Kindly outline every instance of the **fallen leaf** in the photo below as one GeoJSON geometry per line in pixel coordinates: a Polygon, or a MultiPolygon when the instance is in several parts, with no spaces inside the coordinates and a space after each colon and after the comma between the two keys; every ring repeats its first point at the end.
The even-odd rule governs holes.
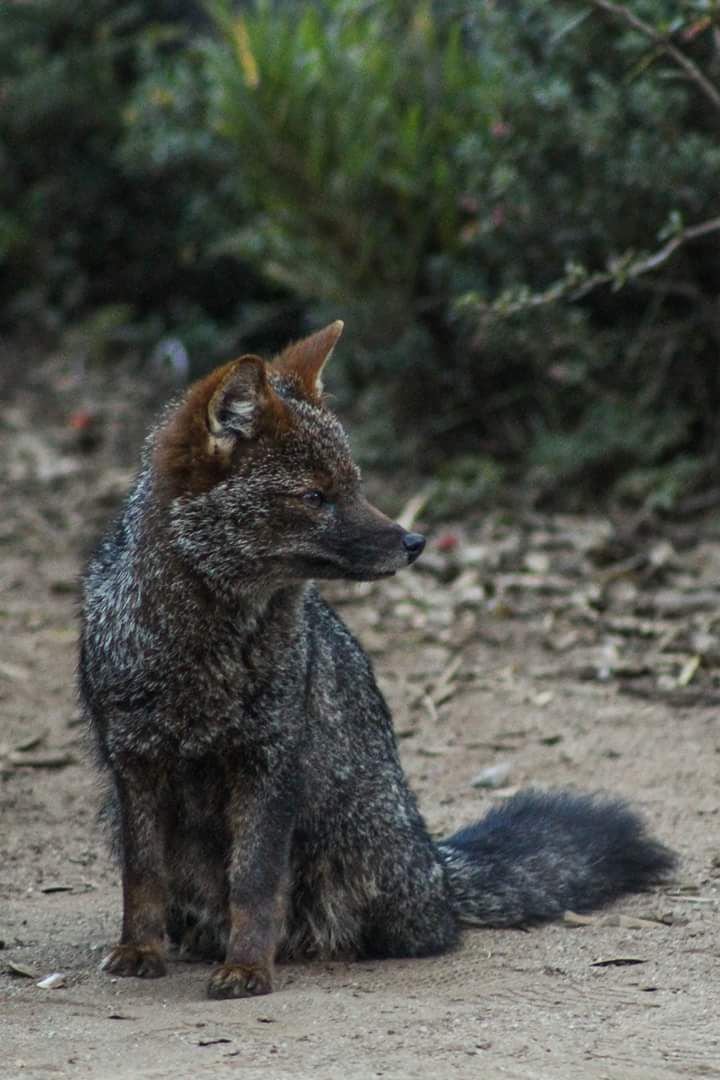
{"type": "Polygon", "coordinates": [[[545,552],[532,551],[527,553],[524,559],[524,564],[527,569],[535,574],[547,574],[550,568],[550,556],[545,552]]]}
{"type": "Polygon", "coordinates": [[[574,927],[581,927],[597,925],[598,916],[586,916],[568,910],[563,913],[563,924],[574,927]]]}
{"type": "Polygon", "coordinates": [[[32,674],[28,668],[6,662],[7,661],[0,661],[0,675],[11,681],[27,681],[32,674]]]}
{"type": "Polygon", "coordinates": [[[548,690],[544,690],[534,695],[531,700],[534,705],[540,708],[544,708],[554,700],[554,693],[548,690]]]}
{"type": "Polygon", "coordinates": [[[697,672],[701,662],[700,655],[694,655],[687,660],[683,666],[677,678],[677,685],[681,687],[688,686],[697,672]]]}
{"type": "Polygon", "coordinates": [[[568,651],[578,644],[580,637],[577,631],[571,630],[556,637],[547,637],[544,641],[544,645],[550,650],[559,653],[563,653],[568,651]]]}
{"type": "Polygon", "coordinates": [[[60,751],[56,752],[49,752],[36,754],[15,752],[10,754],[8,759],[11,764],[15,766],[38,768],[61,768],[74,763],[76,759],[69,753],[60,751]]]}
{"type": "Polygon", "coordinates": [[[616,925],[623,928],[630,929],[653,929],[659,926],[667,924],[657,919],[650,919],[642,917],[619,914],[616,916],[617,922],[611,922],[603,923],[603,925],[616,925]]]}
{"type": "Polygon", "coordinates": [[[9,974],[32,979],[37,979],[37,973],[31,968],[25,965],[19,964],[12,961],[8,961],[5,969],[9,974]]]}
{"type": "Polygon", "coordinates": [[[613,913],[602,915],[583,915],[570,911],[566,911],[563,916],[563,921],[565,925],[576,927],[592,926],[597,927],[619,927],[627,929],[654,929],[661,925],[669,925],[664,918],[641,917],[619,913],[613,913]]]}
{"type": "Polygon", "coordinates": [[[424,746],[418,748],[417,753],[422,756],[433,757],[443,756],[448,753],[448,748],[441,746],[424,746]]]}
{"type": "Polygon", "coordinates": [[[713,897],[709,897],[693,896],[685,894],[679,894],[667,893],[668,899],[694,904],[705,905],[714,905],[720,903],[720,901],[713,897]]]}
{"type": "Polygon", "coordinates": [[[592,962],[590,966],[595,967],[624,966],[629,966],[647,963],[645,959],[627,956],[627,957],[619,956],[621,957],[602,958],[592,962]]]}
{"type": "Polygon", "coordinates": [[[41,731],[29,736],[17,743],[12,748],[13,752],[25,752],[35,748],[44,741],[48,734],[48,729],[43,729],[41,731]]]}
{"type": "Polygon", "coordinates": [[[425,707],[433,724],[438,720],[437,710],[434,702],[428,694],[423,694],[420,700],[421,704],[425,707]]]}
{"type": "Polygon", "coordinates": [[[677,918],[673,910],[667,911],[651,911],[640,915],[639,917],[653,923],[657,923],[667,926],[671,926],[677,922],[677,918]]]}
{"type": "Polygon", "coordinates": [[[676,590],[663,590],[638,605],[638,613],[643,614],[649,610],[667,618],[687,616],[696,612],[709,611],[717,611],[720,606],[720,593],[716,590],[700,590],[692,592],[680,592],[676,590]]]}

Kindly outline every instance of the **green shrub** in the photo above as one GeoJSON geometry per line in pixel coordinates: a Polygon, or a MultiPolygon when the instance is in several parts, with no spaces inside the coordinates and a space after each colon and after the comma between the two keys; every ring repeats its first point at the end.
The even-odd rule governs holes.
{"type": "Polygon", "coordinates": [[[401,0],[359,4],[352,0],[215,0],[208,23],[189,22],[180,2],[155,5],[151,22],[141,4],[31,0],[0,8],[0,291],[10,313],[48,311],[56,324],[74,320],[90,342],[129,309],[154,341],[171,327],[195,355],[215,359],[242,335],[252,348],[277,342],[327,318],[346,317],[349,333],[335,363],[333,390],[367,422],[376,458],[393,463],[412,457],[435,465],[448,458],[500,463],[502,476],[530,468],[542,491],[617,492],[665,505],[702,480],[720,454],[717,296],[720,285],[718,201],[720,99],[715,42],[720,26],[718,0],[636,0],[627,8],[600,0],[514,0],[469,4],[462,0],[401,0]]]}
{"type": "MultiPolygon", "coordinates": [[[[214,9],[225,40],[209,47],[215,128],[235,151],[253,212],[249,226],[229,238],[226,246],[328,313],[350,312],[358,347],[345,366],[347,393],[380,383],[389,391],[392,418],[432,455],[465,452],[535,463],[559,477],[604,489],[632,466],[658,466],[681,453],[713,454],[719,450],[714,414],[720,401],[714,304],[720,271],[713,235],[685,243],[684,227],[702,221],[718,198],[718,113],[660,45],[591,3],[526,0],[496,4],[356,4],[346,0],[283,4],[260,1],[241,15],[226,3],[214,9]],[[654,271],[639,273],[644,256],[676,236],[678,249],[654,271]]],[[[718,4],[639,0],[632,10],[678,44],[711,77],[718,4]]]]}
{"type": "Polygon", "coordinates": [[[83,334],[88,324],[124,341],[149,343],[168,328],[214,350],[240,300],[263,294],[249,268],[212,252],[212,245],[244,212],[222,143],[214,139],[206,121],[206,77],[201,53],[194,47],[193,4],[166,0],[148,6],[138,2],[114,4],[107,0],[30,0],[0,8],[0,207],[0,291],[5,325],[28,323],[58,329],[78,323],[83,334]]]}

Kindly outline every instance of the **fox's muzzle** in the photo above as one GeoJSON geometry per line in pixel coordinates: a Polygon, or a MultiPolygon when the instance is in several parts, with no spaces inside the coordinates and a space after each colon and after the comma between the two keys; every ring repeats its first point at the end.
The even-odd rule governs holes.
{"type": "Polygon", "coordinates": [[[421,534],[407,531],[400,525],[392,521],[363,498],[357,498],[345,511],[338,523],[338,528],[334,537],[338,552],[347,569],[345,576],[362,579],[369,579],[393,573],[414,562],[421,554],[425,545],[425,539],[421,534]]]}

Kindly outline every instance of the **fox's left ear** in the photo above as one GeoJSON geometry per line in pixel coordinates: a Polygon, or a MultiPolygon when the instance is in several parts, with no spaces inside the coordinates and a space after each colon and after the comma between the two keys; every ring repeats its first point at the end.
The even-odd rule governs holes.
{"type": "Polygon", "coordinates": [[[322,372],[333,351],[335,346],[343,331],[344,323],[339,319],[311,335],[287,347],[273,363],[272,369],[277,372],[292,379],[300,393],[312,401],[318,401],[321,397],[323,389],[322,372]]]}

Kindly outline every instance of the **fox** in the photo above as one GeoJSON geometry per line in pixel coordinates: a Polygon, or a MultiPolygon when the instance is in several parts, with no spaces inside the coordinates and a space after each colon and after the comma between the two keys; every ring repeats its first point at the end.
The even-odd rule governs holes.
{"type": "Polygon", "coordinates": [[[672,851],[650,836],[641,818],[620,799],[564,792],[521,791],[447,839],[432,839],[403,771],[389,711],[367,655],[315,584],[329,580],[375,581],[392,575],[420,558],[426,538],[395,523],[368,502],[343,428],[324,396],[323,372],[344,327],[340,320],[288,346],[270,362],[249,353],[214,370],[167,407],[147,438],[137,477],[119,516],[91,557],[84,575],[78,689],[106,792],[103,814],[110,825],[122,877],[122,935],[100,966],[112,976],[165,976],[169,954],[214,963],[206,994],[216,1000],[271,993],[276,963],[305,958],[396,958],[436,955],[457,947],[465,927],[524,927],[560,916],[566,910],[586,911],[663,879],[676,862],[672,851]]]}

